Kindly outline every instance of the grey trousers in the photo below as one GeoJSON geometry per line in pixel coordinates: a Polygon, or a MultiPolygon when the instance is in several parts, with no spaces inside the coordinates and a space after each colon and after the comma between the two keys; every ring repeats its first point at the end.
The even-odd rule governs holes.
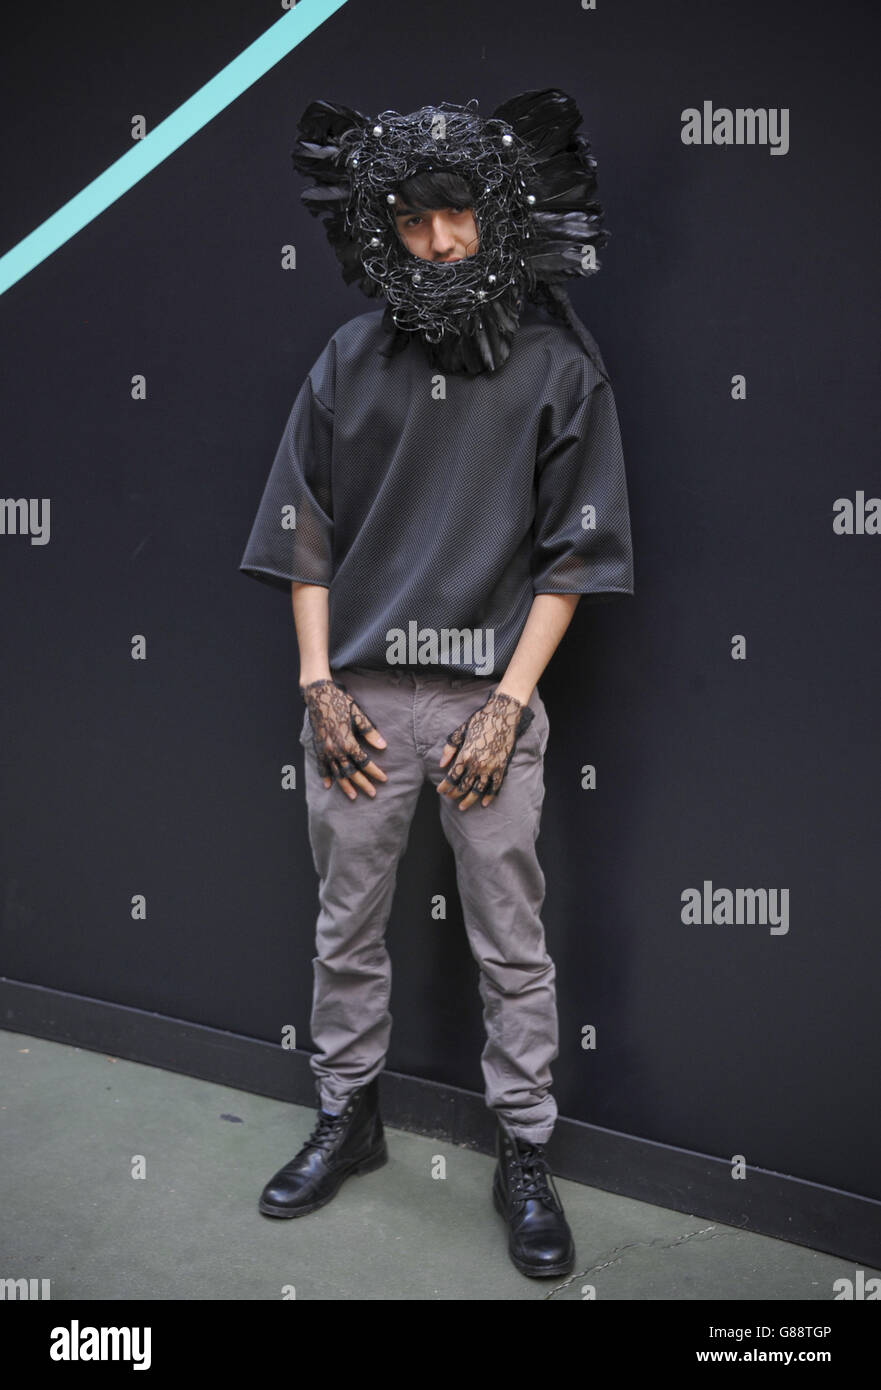
{"type": "MultiPolygon", "coordinates": [[[[354,1090],[372,1080],[383,1068],[390,1039],[391,962],[384,941],[397,875],[419,794],[426,778],[436,787],[450,769],[437,766],[449,733],[486,700],[500,681],[394,668],[376,671],[357,666],[332,670],[383,735],[389,746],[372,754],[390,780],[373,782],[375,799],[360,791],[353,801],[336,785],[322,785],[307,710],[301,727],[310,841],[314,865],[320,878],[311,1034],[316,1051],[309,1057],[323,1109],[339,1113],[354,1090]]],[[[458,889],[472,955],[478,965],[486,1043],[481,1058],[486,1101],[518,1138],[545,1144],[552,1134],[558,1109],[551,1093],[551,1062],[559,1055],[554,963],[547,952],[541,915],[546,883],[535,851],[544,794],[543,761],[549,734],[548,716],[537,687],[529,701],[536,717],[518,741],[499,795],[487,808],[475,801],[464,813],[448,796],[437,796],[443,831],[455,854],[458,889]]]]}

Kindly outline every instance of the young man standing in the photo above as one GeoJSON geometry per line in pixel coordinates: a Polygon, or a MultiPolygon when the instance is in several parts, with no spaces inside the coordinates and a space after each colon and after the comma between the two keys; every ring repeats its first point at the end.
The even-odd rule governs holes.
{"type": "Polygon", "coordinates": [[[314,181],[302,199],[325,223],[346,279],[387,303],[342,325],[313,365],[292,410],[239,568],[290,592],[298,640],[310,843],[320,880],[310,1058],[321,1106],[310,1140],[264,1187],[258,1209],[268,1216],[298,1217],[328,1203],[348,1176],[376,1168],[388,1159],[376,1088],[390,1039],[390,963],[384,940],[399,863],[424,779],[437,786],[442,827],[455,853],[458,887],[484,1008],[486,1101],[499,1122],[493,1199],[507,1226],[509,1258],[527,1276],[559,1276],[574,1268],[575,1247],[544,1151],[557,1119],[550,1067],[559,1050],[554,971],[540,916],[546,884],[536,855],[549,724],[537,684],[580,602],[634,593],[627,490],[615,402],[601,354],[560,287],[568,276],[592,274],[606,238],[590,149],[573,99],[551,89],[521,94],[482,120],[474,102],[369,117],[345,107],[314,101],[302,116],[293,164],[314,181]]]}

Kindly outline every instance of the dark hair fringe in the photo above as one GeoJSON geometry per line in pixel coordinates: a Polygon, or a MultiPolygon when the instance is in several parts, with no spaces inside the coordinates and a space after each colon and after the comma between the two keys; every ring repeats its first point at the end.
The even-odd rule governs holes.
{"type": "Polygon", "coordinates": [[[453,171],[424,169],[416,172],[397,186],[394,191],[408,206],[427,210],[457,205],[465,207],[471,206],[474,199],[474,193],[466,179],[453,171]]]}

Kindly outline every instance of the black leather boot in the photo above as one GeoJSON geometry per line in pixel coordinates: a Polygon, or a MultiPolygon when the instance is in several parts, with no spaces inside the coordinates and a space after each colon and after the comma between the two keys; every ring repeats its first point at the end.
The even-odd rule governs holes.
{"type": "Polygon", "coordinates": [[[497,1163],[493,1183],[493,1204],[507,1222],[509,1230],[508,1250],[511,1260],[522,1273],[535,1277],[557,1276],[571,1273],[575,1259],[574,1242],[544,1152],[544,1145],[533,1145],[516,1138],[498,1116],[497,1163]]]}
{"type": "Polygon", "coordinates": [[[302,1216],[320,1208],[332,1199],[347,1177],[375,1170],[387,1162],[388,1154],[378,1103],[378,1076],[355,1091],[339,1116],[332,1116],[320,1110],[310,1137],[294,1157],[270,1179],[264,1188],[258,1203],[259,1211],[268,1216],[291,1218],[302,1216]]]}

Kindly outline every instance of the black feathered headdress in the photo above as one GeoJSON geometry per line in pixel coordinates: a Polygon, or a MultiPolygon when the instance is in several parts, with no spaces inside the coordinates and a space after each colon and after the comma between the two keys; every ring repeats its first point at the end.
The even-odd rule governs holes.
{"type": "Polygon", "coordinates": [[[498,106],[488,119],[480,118],[476,100],[461,106],[446,103],[424,107],[406,116],[388,110],[373,119],[347,106],[314,100],[302,115],[292,162],[313,183],[300,195],[311,214],[324,217],[327,234],[340,262],[346,283],[357,283],[366,295],[387,297],[386,324],[399,348],[415,333],[423,339],[431,361],[443,370],[473,374],[497,369],[507,358],[525,298],[544,305],[573,328],[589,353],[593,355],[563,287],[568,277],[593,275],[600,266],[595,254],[612,235],[602,227],[603,209],[594,197],[596,164],[587,136],[577,130],[583,118],[573,99],[557,88],[523,93],[498,106]],[[408,178],[427,169],[457,173],[471,186],[480,247],[474,255],[453,263],[431,262],[410,254],[398,235],[394,218],[395,189],[408,178]]]}

